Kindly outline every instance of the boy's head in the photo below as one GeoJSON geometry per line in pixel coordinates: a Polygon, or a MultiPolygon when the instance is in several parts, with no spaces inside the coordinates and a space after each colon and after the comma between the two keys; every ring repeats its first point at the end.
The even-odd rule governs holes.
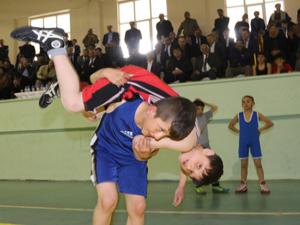
{"type": "Polygon", "coordinates": [[[252,110],[252,109],[255,104],[254,97],[249,95],[245,95],[242,99],[242,106],[244,110],[252,110]]]}
{"type": "Polygon", "coordinates": [[[213,150],[209,149],[204,149],[202,146],[198,145],[191,151],[183,153],[179,156],[179,160],[182,172],[191,178],[197,186],[210,184],[215,182],[219,180],[219,179],[223,173],[223,164],[222,160],[213,150]]]}
{"type": "Polygon", "coordinates": [[[158,101],[152,105],[149,106],[146,117],[144,122],[142,131],[143,135],[152,137],[158,140],[164,137],[168,137],[174,140],[181,140],[188,136],[188,135],[193,129],[195,124],[196,114],[196,110],[194,104],[189,100],[185,98],[181,97],[170,97],[158,101]]]}
{"type": "Polygon", "coordinates": [[[205,105],[204,102],[199,99],[195,99],[193,102],[193,103],[196,107],[196,113],[198,116],[203,114],[204,109],[205,105]]]}

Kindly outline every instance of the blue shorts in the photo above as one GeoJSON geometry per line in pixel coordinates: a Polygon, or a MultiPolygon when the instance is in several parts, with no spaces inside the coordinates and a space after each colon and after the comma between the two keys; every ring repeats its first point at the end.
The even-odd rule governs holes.
{"type": "Polygon", "coordinates": [[[255,141],[247,141],[249,142],[244,141],[240,141],[239,146],[239,158],[242,159],[247,159],[249,156],[249,148],[251,153],[251,154],[253,158],[261,158],[262,156],[261,148],[259,140],[255,141]]]}
{"type": "Polygon", "coordinates": [[[98,183],[109,182],[113,182],[117,184],[118,189],[120,193],[138,195],[142,196],[147,197],[147,183],[148,185],[147,176],[148,170],[146,162],[139,161],[130,163],[125,165],[122,165],[115,160],[113,155],[106,151],[98,150],[94,152],[94,159],[95,166],[94,164],[95,174],[95,182],[98,183]]]}

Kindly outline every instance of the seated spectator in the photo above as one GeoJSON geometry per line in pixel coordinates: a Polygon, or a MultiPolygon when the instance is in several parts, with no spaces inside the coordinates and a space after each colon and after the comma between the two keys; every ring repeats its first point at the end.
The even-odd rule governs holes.
{"type": "Polygon", "coordinates": [[[300,71],[300,43],[297,49],[296,56],[295,71],[300,71]]]}
{"type": "Polygon", "coordinates": [[[51,59],[48,64],[49,65],[44,65],[40,67],[37,73],[37,77],[36,86],[44,86],[48,84],[50,82],[54,82],[56,79],[56,73],[53,61],[51,59]]]}
{"type": "Polygon", "coordinates": [[[155,61],[155,58],[154,51],[147,53],[147,64],[146,69],[150,72],[158,76],[159,77],[161,77],[161,65],[155,61]]]}
{"type": "MultiPolygon", "coordinates": [[[[0,100],[5,99],[9,99],[13,97],[13,76],[7,72],[1,67],[0,68],[0,100]]],[[[1,64],[3,63],[1,60],[1,64]]]]}
{"type": "Polygon", "coordinates": [[[300,43],[300,34],[298,37],[297,33],[297,29],[296,24],[294,24],[290,26],[288,31],[287,46],[287,50],[288,52],[286,61],[291,65],[293,69],[295,68],[296,60],[296,56],[298,47],[300,43]]]}
{"type": "Polygon", "coordinates": [[[27,85],[29,88],[35,84],[36,78],[36,73],[32,65],[29,61],[29,59],[21,55],[19,63],[17,66],[17,72],[21,82],[21,89],[24,89],[27,85]]]}
{"type": "Polygon", "coordinates": [[[155,48],[153,52],[154,57],[154,61],[160,65],[161,67],[162,63],[162,44],[163,43],[159,42],[157,44],[156,42],[155,48]]]}
{"type": "Polygon", "coordinates": [[[278,54],[282,54],[284,58],[286,58],[287,52],[287,41],[285,36],[283,32],[277,28],[275,24],[271,24],[273,25],[270,25],[268,30],[265,35],[264,40],[264,50],[266,58],[268,62],[272,62],[273,61],[273,57],[278,54]]]}
{"type": "Polygon", "coordinates": [[[184,82],[188,80],[189,80],[192,71],[192,67],[191,62],[187,59],[183,57],[182,50],[178,47],[174,47],[172,51],[173,55],[173,56],[166,66],[165,76],[164,77],[164,81],[169,84],[175,82],[175,81],[184,82]]]}
{"type": "Polygon", "coordinates": [[[216,32],[212,32],[211,34],[207,35],[207,38],[208,44],[210,48],[210,53],[215,55],[213,56],[217,58],[218,63],[217,70],[218,68],[217,77],[221,78],[225,76],[225,70],[227,66],[226,47],[224,41],[223,41],[219,38],[217,38],[217,36],[216,32]]]}
{"type": "Polygon", "coordinates": [[[248,76],[252,74],[251,59],[250,53],[249,53],[248,49],[246,49],[242,41],[243,40],[237,40],[235,46],[231,51],[229,57],[229,66],[227,70],[226,75],[227,77],[231,77],[239,75],[244,75],[248,76]]]}
{"type": "Polygon", "coordinates": [[[279,54],[274,57],[274,61],[272,65],[272,74],[288,73],[292,72],[292,67],[287,63],[286,62],[282,54],[279,54]]]}
{"type": "Polygon", "coordinates": [[[84,67],[84,71],[82,74],[81,72],[80,81],[88,83],[90,83],[90,75],[91,75],[98,70],[103,68],[105,67],[104,60],[100,58],[96,55],[96,50],[93,48],[92,48],[88,50],[88,54],[89,58],[84,67]]]}
{"type": "Polygon", "coordinates": [[[4,60],[9,59],[8,53],[9,55],[9,49],[7,45],[4,45],[4,40],[2,39],[0,39],[0,60],[4,60]]]}
{"type": "Polygon", "coordinates": [[[177,42],[177,46],[181,49],[182,53],[185,58],[190,60],[192,56],[192,51],[191,40],[189,40],[190,44],[189,42],[188,44],[186,38],[190,36],[184,37],[186,36],[179,36],[177,42]]]}
{"type": "Polygon", "coordinates": [[[252,69],[253,76],[257,76],[262,75],[271,74],[271,64],[267,62],[265,57],[264,54],[265,53],[259,52],[257,55],[256,59],[256,63],[253,66],[253,71],[252,69]]]}
{"type": "Polygon", "coordinates": [[[202,44],[200,49],[201,49],[202,54],[196,60],[194,70],[192,75],[191,76],[191,80],[196,81],[201,80],[205,78],[212,79],[216,79],[217,73],[217,64],[218,66],[217,58],[213,55],[215,54],[211,54],[209,50],[209,46],[206,44],[202,44]]]}
{"type": "Polygon", "coordinates": [[[147,56],[138,52],[138,49],[134,49],[136,50],[132,50],[131,54],[127,60],[127,64],[130,65],[135,65],[143,68],[147,68],[147,56]]]}
{"type": "Polygon", "coordinates": [[[172,50],[174,46],[172,43],[170,38],[164,38],[163,44],[162,47],[161,60],[161,64],[163,69],[167,67],[166,66],[171,58],[172,58],[173,54],[172,56],[172,50]]]}
{"type": "Polygon", "coordinates": [[[29,43],[29,41],[26,41],[24,45],[19,47],[20,53],[19,51],[20,55],[21,55],[29,60],[29,63],[32,63],[36,54],[36,52],[34,46],[29,43]]]}
{"type": "Polygon", "coordinates": [[[246,30],[250,31],[249,30],[248,15],[247,13],[243,14],[242,19],[242,20],[237,22],[235,25],[234,30],[236,35],[236,39],[238,40],[241,39],[242,31],[246,30]]]}

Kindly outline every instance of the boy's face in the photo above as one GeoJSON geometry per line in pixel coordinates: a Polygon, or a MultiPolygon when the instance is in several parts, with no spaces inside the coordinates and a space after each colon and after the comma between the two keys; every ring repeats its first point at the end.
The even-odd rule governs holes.
{"type": "Polygon", "coordinates": [[[211,168],[210,161],[208,157],[209,156],[216,154],[213,150],[209,149],[204,149],[200,146],[198,146],[189,152],[183,153],[179,156],[179,160],[182,172],[186,175],[193,179],[200,180],[206,175],[211,168]]]}
{"type": "Polygon", "coordinates": [[[196,112],[197,116],[201,116],[203,113],[204,108],[200,106],[197,106],[196,108],[196,112]]]}
{"type": "Polygon", "coordinates": [[[254,105],[254,103],[251,98],[247,97],[244,97],[242,100],[242,106],[244,110],[251,110],[254,105]]]}
{"type": "Polygon", "coordinates": [[[152,105],[148,108],[147,115],[144,121],[142,129],[142,134],[147,137],[152,137],[156,140],[159,140],[165,137],[169,137],[170,136],[169,132],[171,127],[171,121],[164,121],[158,117],[156,117],[156,107],[152,105]]]}

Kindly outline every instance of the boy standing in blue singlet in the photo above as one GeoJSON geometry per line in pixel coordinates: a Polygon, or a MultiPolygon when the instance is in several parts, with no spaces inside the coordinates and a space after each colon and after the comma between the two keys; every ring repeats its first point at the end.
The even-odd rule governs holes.
{"type": "Polygon", "coordinates": [[[264,177],[264,173],[261,161],[262,156],[259,138],[261,132],[273,126],[272,121],[262,114],[253,110],[255,102],[252,96],[247,95],[242,98],[242,106],[244,111],[237,114],[230,122],[228,128],[239,135],[239,157],[241,160],[241,182],[240,186],[236,189],[236,193],[243,193],[247,192],[247,184],[248,164],[249,148],[253,158],[256,169],[258,175],[261,192],[263,194],[267,194],[271,192],[267,187],[264,177]],[[264,121],[264,127],[259,128],[259,121],[264,121]],[[239,129],[235,128],[237,123],[239,123],[239,129]]]}
{"type": "MultiPolygon", "coordinates": [[[[146,162],[137,160],[134,151],[138,149],[145,149],[152,154],[142,158],[149,159],[156,148],[165,147],[184,149],[181,140],[193,136],[195,117],[195,108],[190,100],[180,97],[169,97],[150,104],[138,99],[121,103],[118,107],[104,115],[92,141],[94,165],[94,175],[98,197],[98,201],[94,213],[94,225],[109,225],[118,200],[118,191],[125,194],[128,217],[127,224],[144,225],[145,202],[147,183],[147,167],[146,162]],[[145,136],[133,142],[133,138],[141,134],[145,136]]],[[[64,39],[65,33],[60,28],[49,29],[29,27],[24,27],[15,30],[10,34],[14,38],[20,40],[27,40],[39,43],[53,60],[55,65],[60,89],[62,103],[65,109],[72,112],[80,112],[86,109],[94,111],[98,95],[98,86],[90,86],[88,91],[80,92],[78,77],[66,54],[64,39]]],[[[219,178],[223,171],[222,161],[212,150],[204,152],[200,149],[192,149],[194,142],[192,148],[186,148],[189,152],[181,154],[179,161],[182,167],[191,178],[199,180],[208,177],[214,180],[219,178]],[[217,164],[211,164],[211,160],[217,164]],[[200,164],[206,165],[200,167],[200,164]]],[[[128,78],[120,70],[116,75],[116,86],[124,84],[128,78]]]]}

